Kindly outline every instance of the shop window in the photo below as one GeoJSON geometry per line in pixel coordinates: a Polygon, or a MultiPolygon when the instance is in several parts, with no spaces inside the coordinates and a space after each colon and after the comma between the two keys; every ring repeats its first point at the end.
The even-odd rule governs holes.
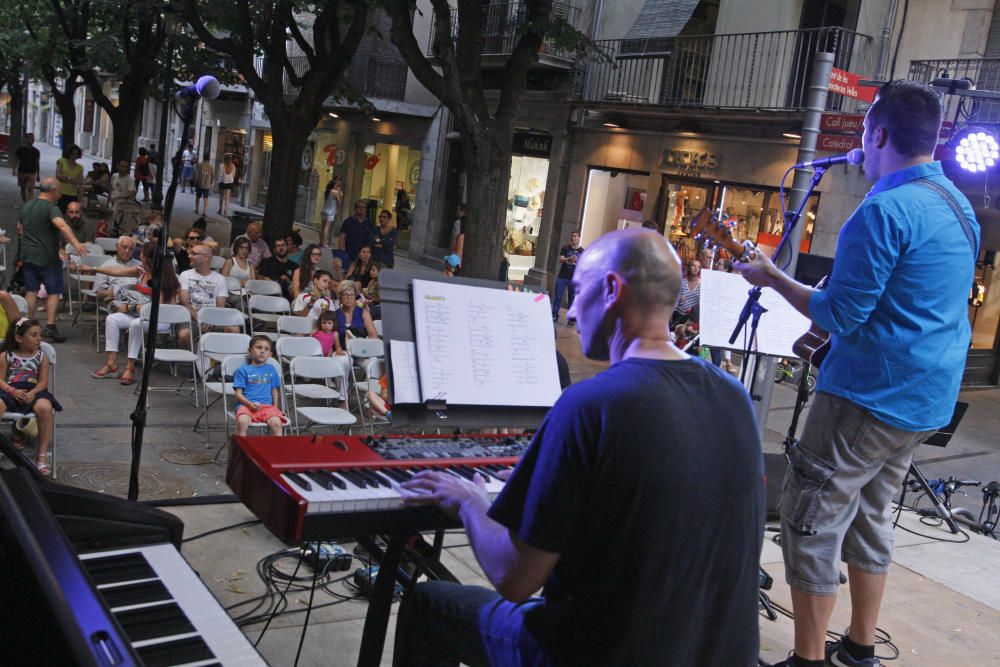
{"type": "Polygon", "coordinates": [[[648,197],[648,174],[625,172],[615,170],[592,168],[588,176],[588,186],[584,204],[581,232],[581,242],[585,246],[603,234],[613,230],[641,226],[648,197]]]}
{"type": "Polygon", "coordinates": [[[533,265],[545,201],[546,184],[549,162],[548,158],[514,155],[512,161],[506,215],[506,229],[504,247],[510,266],[510,280],[521,280],[526,272],[533,265]]]}
{"type": "Polygon", "coordinates": [[[989,248],[985,253],[983,261],[977,264],[975,270],[975,278],[969,297],[969,314],[972,331],[972,349],[992,349],[996,342],[1000,317],[1000,272],[996,268],[998,250],[989,248]]]}
{"type": "Polygon", "coordinates": [[[363,171],[360,198],[369,201],[369,215],[373,222],[377,220],[377,210],[388,210],[393,213],[396,226],[400,231],[398,247],[403,250],[408,249],[410,228],[413,212],[419,204],[416,195],[421,166],[421,153],[419,149],[397,144],[375,143],[364,146],[362,160],[363,171]]]}

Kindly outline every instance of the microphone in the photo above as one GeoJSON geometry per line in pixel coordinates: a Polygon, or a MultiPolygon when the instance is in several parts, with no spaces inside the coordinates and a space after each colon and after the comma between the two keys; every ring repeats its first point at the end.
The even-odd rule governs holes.
{"type": "Polygon", "coordinates": [[[221,89],[219,82],[215,77],[208,75],[204,75],[198,79],[196,83],[186,87],[177,92],[176,97],[180,99],[194,99],[200,97],[211,100],[215,99],[219,96],[221,89]]]}
{"type": "Polygon", "coordinates": [[[837,155],[796,164],[792,167],[798,169],[821,168],[827,168],[834,165],[846,163],[852,165],[858,165],[863,163],[864,159],[864,154],[861,148],[855,148],[845,154],[837,155]]]}

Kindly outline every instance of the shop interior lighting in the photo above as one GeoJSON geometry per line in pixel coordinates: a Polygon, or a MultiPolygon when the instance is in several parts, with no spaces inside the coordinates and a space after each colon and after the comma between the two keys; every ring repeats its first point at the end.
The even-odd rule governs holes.
{"type": "Polygon", "coordinates": [[[370,119],[374,122],[381,122],[382,119],[378,117],[374,117],[374,116],[370,119]]]}
{"type": "Polygon", "coordinates": [[[994,136],[990,133],[979,129],[973,128],[968,130],[958,133],[952,141],[956,162],[966,171],[973,173],[982,173],[995,166],[1000,156],[1000,146],[994,136]]]}
{"type": "Polygon", "coordinates": [[[788,132],[783,132],[782,136],[787,138],[799,140],[801,139],[801,135],[800,135],[796,133],[788,132]]]}
{"type": "Polygon", "coordinates": [[[332,118],[339,118],[339,115],[333,112],[329,112],[328,115],[332,118]]]}
{"type": "Polygon", "coordinates": [[[603,126],[609,128],[618,129],[622,126],[614,122],[610,121],[603,122],[603,126]]]}

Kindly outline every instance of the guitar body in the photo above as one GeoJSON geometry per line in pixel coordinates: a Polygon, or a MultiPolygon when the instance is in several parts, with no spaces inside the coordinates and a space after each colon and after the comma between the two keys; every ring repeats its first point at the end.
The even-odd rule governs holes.
{"type": "MultiPolygon", "coordinates": [[[[798,357],[816,367],[820,367],[830,349],[830,334],[817,325],[813,323],[808,331],[796,340],[793,344],[793,351],[798,357]]],[[[829,276],[825,276],[815,285],[816,289],[824,290],[829,276]]]]}

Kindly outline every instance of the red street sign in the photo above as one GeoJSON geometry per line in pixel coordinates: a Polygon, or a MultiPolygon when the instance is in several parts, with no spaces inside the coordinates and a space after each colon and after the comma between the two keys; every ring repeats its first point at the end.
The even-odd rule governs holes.
{"type": "Polygon", "coordinates": [[[844,153],[856,148],[860,148],[862,141],[860,136],[852,135],[842,135],[820,134],[817,141],[816,150],[840,153],[844,153]]]}
{"type": "Polygon", "coordinates": [[[821,132],[831,132],[852,133],[861,134],[864,119],[864,115],[854,114],[823,113],[821,117],[820,128],[821,132]]]}
{"type": "Polygon", "coordinates": [[[829,91],[837,94],[871,103],[874,99],[877,89],[872,86],[860,86],[859,83],[861,77],[854,73],[837,68],[833,68],[830,75],[829,84],[829,91]]]}

